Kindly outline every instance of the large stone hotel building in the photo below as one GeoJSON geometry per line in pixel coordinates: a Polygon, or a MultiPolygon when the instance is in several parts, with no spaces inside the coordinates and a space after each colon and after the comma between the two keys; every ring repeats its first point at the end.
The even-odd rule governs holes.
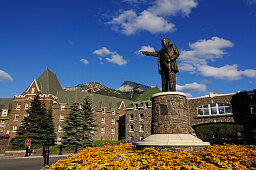
{"type": "MultiPolygon", "coordinates": [[[[21,122],[25,116],[29,116],[26,111],[30,108],[30,104],[37,92],[40,92],[40,100],[42,100],[47,108],[52,108],[52,112],[54,120],[55,132],[57,136],[56,142],[59,143],[61,139],[62,129],[65,118],[70,113],[70,106],[74,103],[82,103],[83,99],[88,95],[91,99],[97,126],[97,130],[94,134],[94,140],[109,140],[132,139],[143,139],[151,135],[152,108],[151,101],[132,102],[132,101],[114,97],[96,94],[92,90],[88,91],[84,91],[77,89],[70,91],[63,90],[55,74],[47,68],[37,79],[34,79],[30,86],[20,95],[15,95],[14,98],[0,98],[0,133],[10,134],[10,139],[14,137],[17,129],[21,124],[21,122]],[[128,104],[133,107],[128,108],[128,104]]],[[[246,128],[250,133],[251,141],[256,140],[256,129],[255,125],[256,117],[256,91],[254,91],[225,94],[215,94],[211,93],[205,96],[194,98],[186,98],[186,109],[188,110],[189,116],[190,133],[194,135],[193,127],[200,125],[212,123],[233,123],[237,122],[241,124],[247,125],[246,128]],[[233,113],[232,109],[237,110],[243,106],[243,111],[237,111],[237,113],[233,113]],[[232,107],[233,104],[236,103],[236,107],[232,107]]]]}

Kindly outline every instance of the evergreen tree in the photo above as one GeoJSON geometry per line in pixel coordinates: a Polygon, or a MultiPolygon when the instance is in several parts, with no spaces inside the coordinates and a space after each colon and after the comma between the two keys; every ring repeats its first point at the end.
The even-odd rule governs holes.
{"type": "Polygon", "coordinates": [[[83,121],[82,113],[79,107],[78,103],[74,103],[71,107],[70,113],[68,115],[65,120],[65,124],[63,127],[63,134],[62,141],[61,141],[63,145],[71,149],[75,150],[76,146],[78,148],[82,147],[83,143],[83,121]]]}
{"type": "Polygon", "coordinates": [[[21,126],[18,129],[15,137],[12,141],[12,147],[14,148],[18,148],[23,147],[26,139],[31,139],[31,147],[34,148],[38,148],[42,146],[55,144],[54,143],[56,136],[54,132],[54,127],[52,117],[52,113],[50,109],[48,112],[45,108],[44,104],[40,102],[39,98],[39,94],[37,94],[33,100],[32,100],[30,109],[27,112],[28,116],[26,116],[22,122],[21,126]]]}
{"type": "Polygon", "coordinates": [[[83,102],[82,107],[83,125],[83,134],[84,132],[83,139],[83,146],[92,145],[93,139],[94,131],[96,131],[96,127],[97,127],[95,123],[95,119],[94,117],[92,105],[90,100],[89,97],[86,97],[83,102]]]}

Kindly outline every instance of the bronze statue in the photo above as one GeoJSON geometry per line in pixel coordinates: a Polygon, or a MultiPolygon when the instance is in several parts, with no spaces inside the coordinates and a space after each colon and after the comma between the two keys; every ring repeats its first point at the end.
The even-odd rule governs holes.
{"type": "Polygon", "coordinates": [[[140,51],[143,55],[158,57],[158,62],[159,74],[161,74],[162,84],[162,90],[163,92],[170,91],[176,91],[176,73],[179,72],[176,60],[179,56],[179,52],[175,45],[176,44],[169,44],[169,42],[170,42],[168,38],[163,38],[161,42],[162,42],[162,49],[159,51],[154,52],[144,51],[140,51]]]}

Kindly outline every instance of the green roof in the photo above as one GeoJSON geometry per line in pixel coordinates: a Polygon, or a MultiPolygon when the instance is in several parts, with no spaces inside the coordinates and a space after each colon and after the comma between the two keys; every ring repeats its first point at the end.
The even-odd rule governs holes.
{"type": "Polygon", "coordinates": [[[0,98],[0,112],[1,110],[2,109],[11,109],[11,106],[13,98],[0,98]]]}
{"type": "Polygon", "coordinates": [[[48,69],[48,66],[45,71],[37,78],[37,82],[42,94],[51,94],[56,95],[58,90],[59,91],[63,89],[62,88],[55,74],[48,69]]]}
{"type": "Polygon", "coordinates": [[[85,97],[88,96],[89,96],[92,102],[92,106],[95,108],[97,107],[116,108],[121,104],[121,101],[124,101],[125,105],[128,105],[132,103],[132,101],[115,97],[102,95],[93,93],[92,95],[86,91],[82,91],[78,89],[74,91],[67,91],[61,90],[63,91],[58,91],[57,94],[58,100],[57,98],[57,103],[64,103],[68,105],[72,105],[74,103],[82,103],[85,97]]]}

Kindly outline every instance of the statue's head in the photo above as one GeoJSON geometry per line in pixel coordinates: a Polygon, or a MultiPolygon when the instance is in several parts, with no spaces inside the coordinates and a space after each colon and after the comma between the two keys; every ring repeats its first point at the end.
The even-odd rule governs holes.
{"type": "Polygon", "coordinates": [[[161,43],[163,47],[169,44],[170,42],[168,38],[163,38],[161,42],[161,43]]]}

